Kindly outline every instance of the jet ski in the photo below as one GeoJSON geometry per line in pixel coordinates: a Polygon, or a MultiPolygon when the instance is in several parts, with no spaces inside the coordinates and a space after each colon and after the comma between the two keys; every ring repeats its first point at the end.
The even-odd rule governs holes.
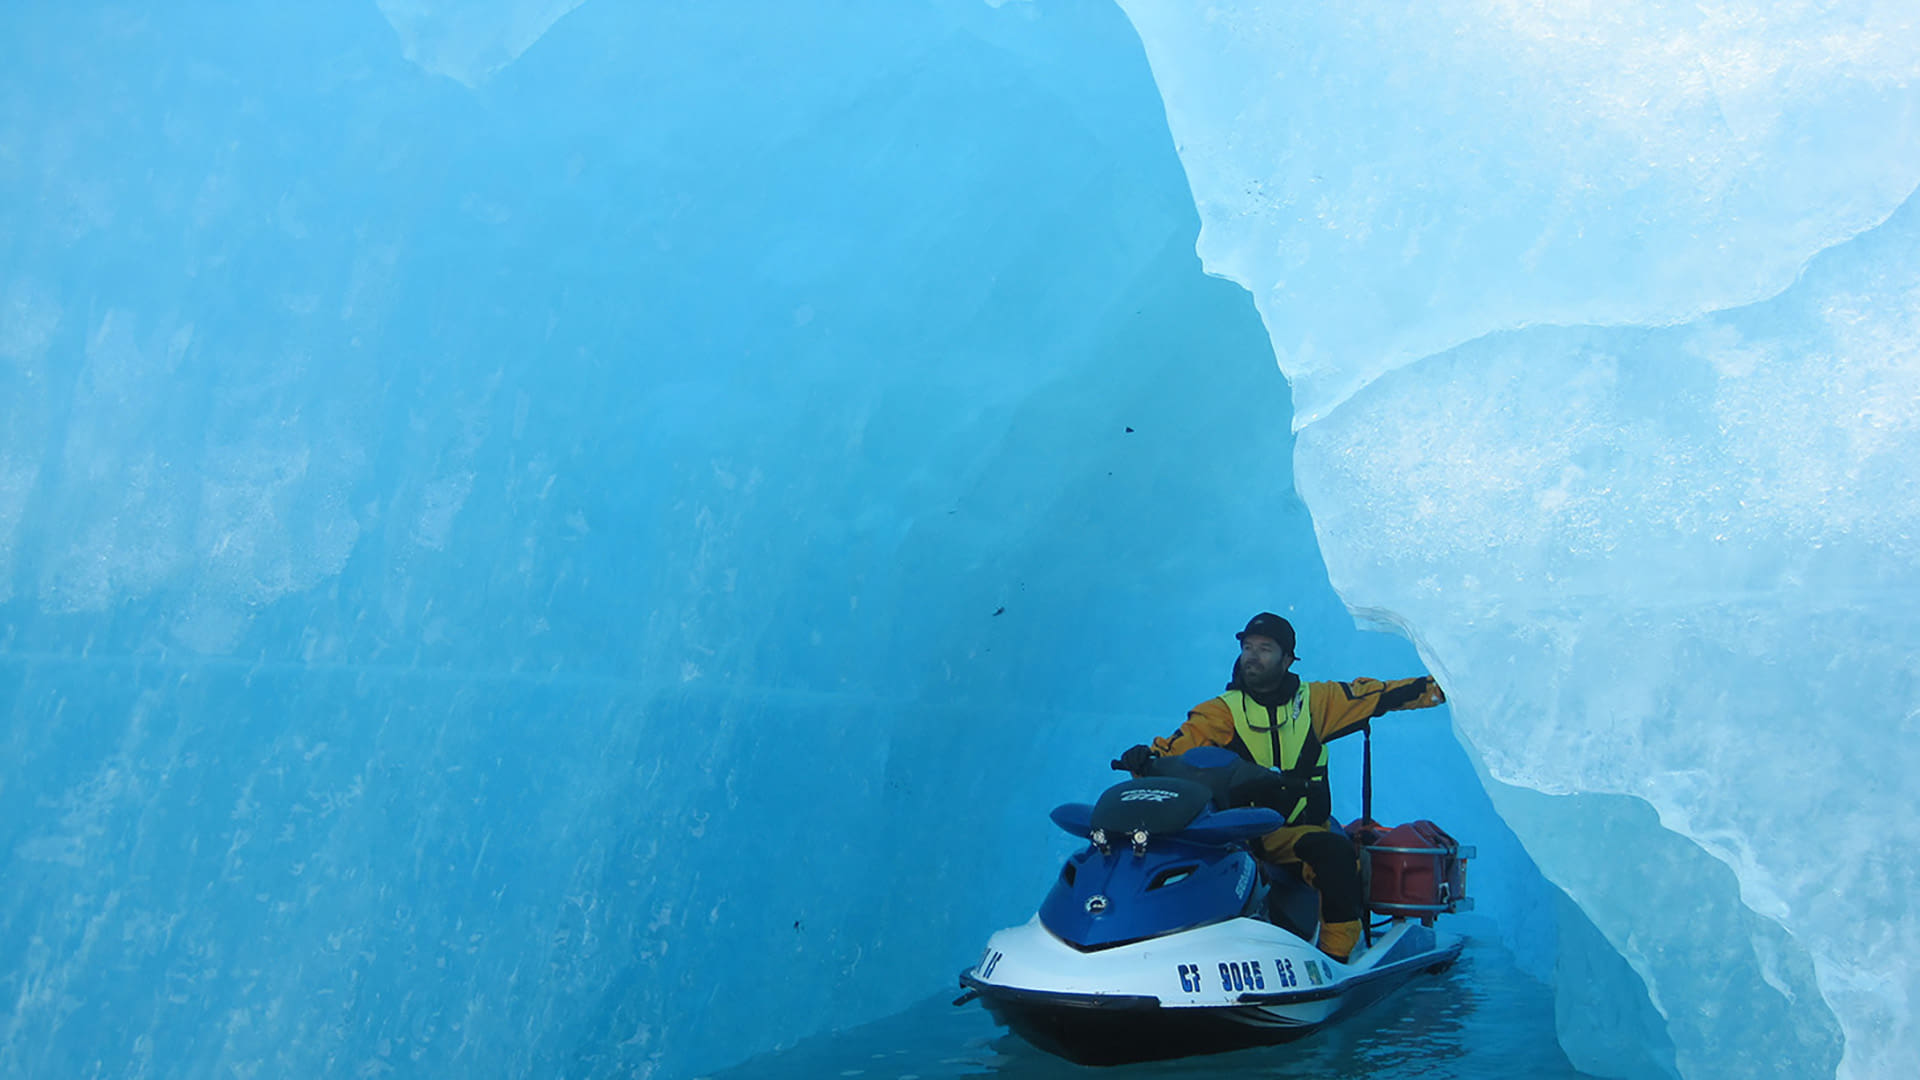
{"type": "Polygon", "coordinates": [[[1366,1006],[1423,972],[1438,972],[1459,957],[1464,939],[1433,928],[1436,915],[1471,907],[1464,890],[1464,862],[1473,853],[1427,821],[1386,831],[1368,820],[1350,832],[1373,865],[1364,942],[1342,964],[1317,949],[1318,894],[1290,868],[1257,860],[1251,845],[1285,821],[1276,805],[1294,805],[1282,777],[1216,747],[1154,760],[1146,775],[1115,784],[1093,804],[1062,804],[1050,814],[1056,825],[1088,842],[1068,858],[1032,920],[993,934],[977,964],[961,973],[962,1004],[978,998],[998,1022],[1043,1050],[1081,1064],[1106,1065],[1222,1051],[1297,1039],[1366,1006]]]}

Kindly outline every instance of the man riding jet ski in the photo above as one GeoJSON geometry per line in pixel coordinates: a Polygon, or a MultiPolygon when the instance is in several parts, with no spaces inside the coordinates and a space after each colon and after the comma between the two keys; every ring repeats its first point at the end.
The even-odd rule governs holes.
{"type": "Polygon", "coordinates": [[[1374,679],[1305,683],[1293,673],[1295,632],[1288,620],[1265,611],[1253,617],[1236,637],[1242,649],[1224,693],[1194,707],[1174,735],[1126,750],[1116,764],[1138,775],[1153,757],[1205,746],[1223,746],[1242,758],[1279,772],[1298,796],[1290,805],[1274,807],[1285,815],[1284,826],[1260,838],[1257,852],[1265,861],[1298,868],[1305,881],[1319,890],[1321,901],[1320,947],[1335,960],[1345,961],[1361,936],[1361,889],[1357,853],[1345,833],[1329,828],[1331,809],[1326,742],[1364,728],[1371,719],[1390,711],[1431,707],[1445,702],[1445,694],[1428,676],[1382,682],[1374,679]]]}
{"type": "Polygon", "coordinates": [[[1463,851],[1429,822],[1420,834],[1398,829],[1381,857],[1423,864],[1396,868],[1384,931],[1361,946],[1362,886],[1355,848],[1329,816],[1324,743],[1389,710],[1433,705],[1444,699],[1430,679],[1302,684],[1291,674],[1293,631],[1284,619],[1263,612],[1239,635],[1243,649],[1227,693],[1195,708],[1175,736],[1131,749],[1114,765],[1138,776],[1108,789],[1097,803],[1056,807],[1052,820],[1089,843],[1068,860],[1033,920],[993,935],[979,963],[961,975],[966,1001],[978,996],[999,1020],[1039,1047],[1086,1064],[1105,1064],[1216,1051],[1295,1038],[1380,997],[1421,970],[1441,968],[1457,957],[1463,942],[1431,929],[1435,914],[1464,907],[1463,851]]]}

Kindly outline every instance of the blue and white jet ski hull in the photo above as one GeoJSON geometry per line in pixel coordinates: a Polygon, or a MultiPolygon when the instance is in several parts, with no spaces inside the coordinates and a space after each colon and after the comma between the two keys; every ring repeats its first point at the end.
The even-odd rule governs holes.
{"type": "Polygon", "coordinates": [[[1045,928],[1038,917],[993,935],[980,962],[960,977],[999,1021],[1040,1048],[1084,1064],[1118,1064],[1283,1042],[1305,1035],[1381,997],[1423,971],[1437,970],[1456,960],[1464,942],[1409,918],[1396,920],[1342,965],[1298,936],[1262,920],[1244,917],[1091,952],[1073,947],[1045,928]]]}

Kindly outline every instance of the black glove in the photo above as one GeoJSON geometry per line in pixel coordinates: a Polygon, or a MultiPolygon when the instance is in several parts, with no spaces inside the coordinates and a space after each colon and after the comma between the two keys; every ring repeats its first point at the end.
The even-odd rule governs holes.
{"type": "Polygon", "coordinates": [[[1137,745],[1130,748],[1110,764],[1114,769],[1127,771],[1136,775],[1141,774],[1146,768],[1149,761],[1159,755],[1148,745],[1137,745]]]}

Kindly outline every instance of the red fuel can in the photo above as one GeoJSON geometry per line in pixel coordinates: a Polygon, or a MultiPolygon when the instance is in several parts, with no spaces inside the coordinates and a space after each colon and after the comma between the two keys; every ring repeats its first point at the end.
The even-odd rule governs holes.
{"type": "Polygon", "coordinates": [[[1464,847],[1432,821],[1420,820],[1388,829],[1366,821],[1356,837],[1367,854],[1370,876],[1368,907],[1377,914],[1416,916],[1429,926],[1439,914],[1470,910],[1473,904],[1466,895],[1465,865],[1475,850],[1464,847]]]}

